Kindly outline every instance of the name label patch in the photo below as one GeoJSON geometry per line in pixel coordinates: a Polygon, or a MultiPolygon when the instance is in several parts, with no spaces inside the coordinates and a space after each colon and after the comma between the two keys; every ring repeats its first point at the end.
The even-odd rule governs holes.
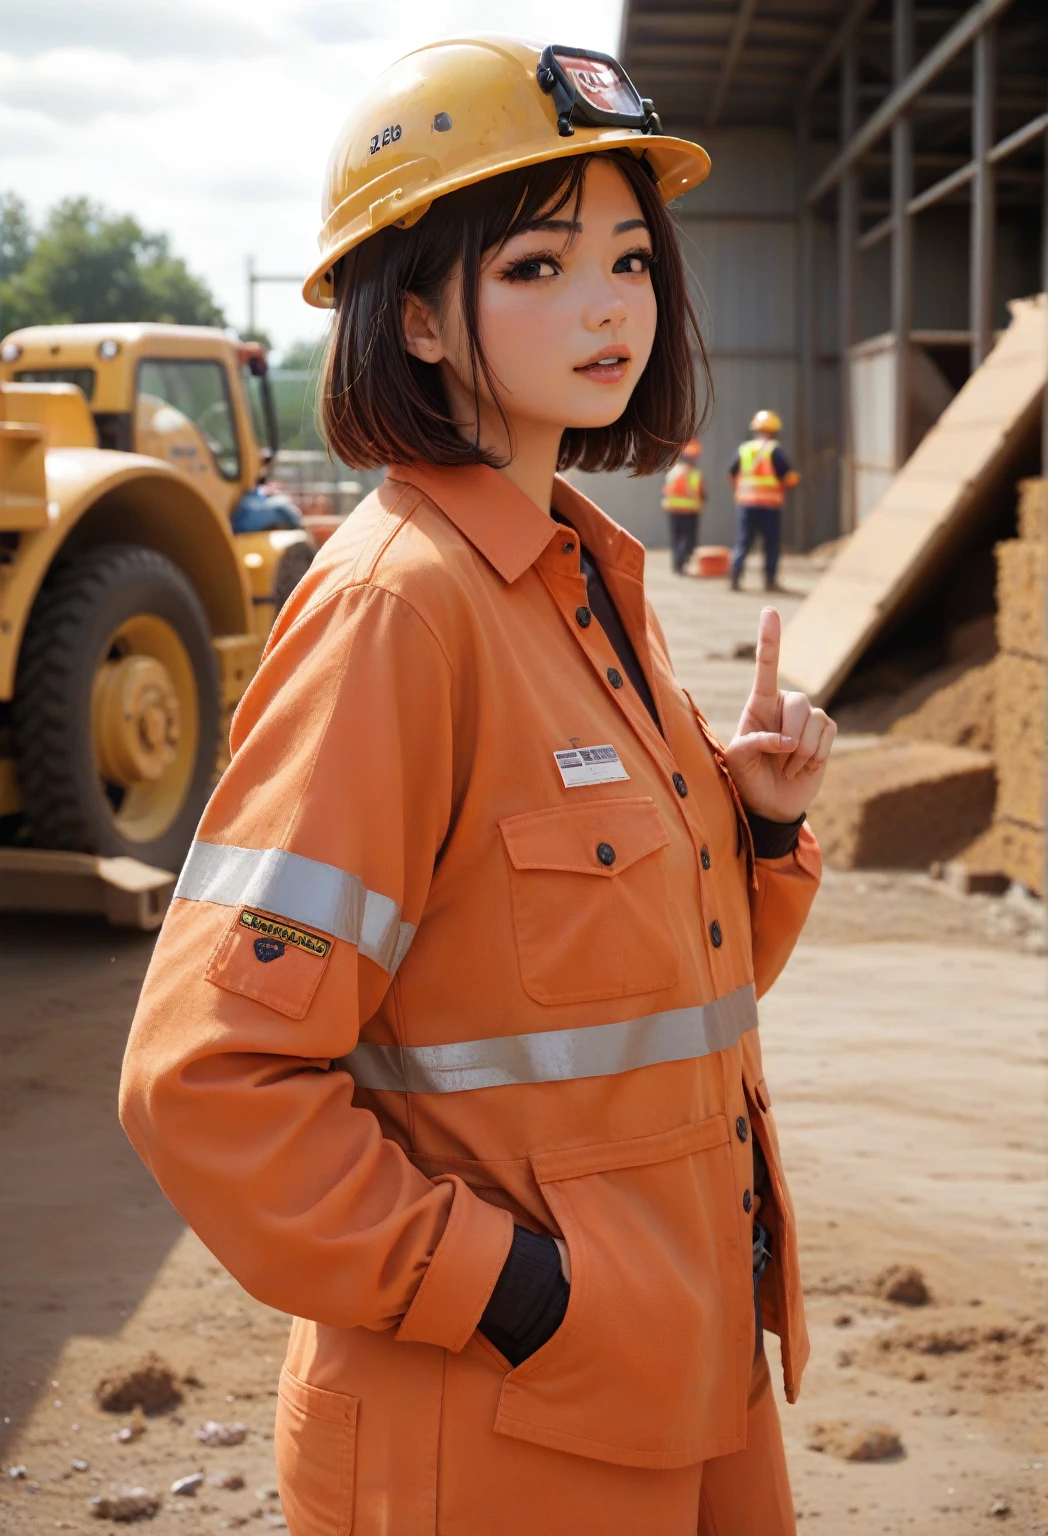
{"type": "Polygon", "coordinates": [[[274,954],[266,944],[266,954],[261,953],[258,940],[255,945],[256,954],[260,960],[267,961],[278,958],[286,946],[290,945],[304,950],[318,958],[325,958],[331,947],[331,940],[304,929],[284,924],[262,914],[246,909],[240,913],[240,924],[251,931],[281,946],[274,954]]]}
{"type": "Polygon", "coordinates": [[[609,744],[554,752],[554,757],[565,788],[628,780],[629,776],[624,767],[615,748],[609,744]]]}

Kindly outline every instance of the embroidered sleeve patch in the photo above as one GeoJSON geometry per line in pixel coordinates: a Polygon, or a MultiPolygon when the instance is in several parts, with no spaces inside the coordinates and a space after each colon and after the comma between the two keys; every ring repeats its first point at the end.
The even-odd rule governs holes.
{"type": "Polygon", "coordinates": [[[287,944],[302,949],[319,958],[326,957],[331,947],[331,940],[304,929],[288,925],[245,908],[241,913],[239,921],[242,926],[261,936],[254,946],[257,958],[265,962],[280,958],[287,944]]]}

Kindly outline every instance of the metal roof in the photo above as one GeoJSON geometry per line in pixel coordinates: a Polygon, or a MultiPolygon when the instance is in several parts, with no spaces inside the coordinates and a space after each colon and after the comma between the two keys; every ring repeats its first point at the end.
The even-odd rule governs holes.
{"type": "MultiPolygon", "coordinates": [[[[859,118],[871,114],[892,89],[892,0],[717,0],[700,8],[691,0],[625,0],[620,56],[641,93],[652,97],[667,129],[701,138],[703,131],[724,126],[795,126],[800,105],[809,105],[813,138],[834,141],[839,135],[838,58],[848,25],[859,19],[859,118]]],[[[1045,109],[1048,14],[1043,0],[1012,0],[998,22],[997,108],[1002,134],[1045,109]]],[[[917,106],[921,146],[942,154],[960,150],[970,131],[971,49],[940,75],[917,106]]],[[[919,0],[915,7],[915,60],[919,60],[969,10],[969,0],[919,0]]]]}

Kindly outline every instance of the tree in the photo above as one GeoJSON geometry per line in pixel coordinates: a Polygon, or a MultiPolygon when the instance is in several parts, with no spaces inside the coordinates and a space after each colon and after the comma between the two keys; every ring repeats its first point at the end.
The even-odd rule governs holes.
{"type": "Polygon", "coordinates": [[[33,230],[27,207],[24,201],[13,193],[0,194],[0,283],[22,270],[29,259],[33,243],[33,230]]]}
{"type": "Polygon", "coordinates": [[[192,275],[181,259],[172,254],[167,235],[146,231],[130,216],[113,215],[85,198],[65,199],[51,210],[39,231],[32,232],[24,204],[10,195],[0,202],[0,331],[31,324],[120,321],[154,321],[185,324],[224,325],[224,316],[204,282],[192,275]]]}
{"type": "Polygon", "coordinates": [[[320,338],[315,340],[304,339],[291,343],[282,353],[279,367],[283,370],[313,373],[318,372],[322,362],[324,350],[324,339],[320,338]]]}

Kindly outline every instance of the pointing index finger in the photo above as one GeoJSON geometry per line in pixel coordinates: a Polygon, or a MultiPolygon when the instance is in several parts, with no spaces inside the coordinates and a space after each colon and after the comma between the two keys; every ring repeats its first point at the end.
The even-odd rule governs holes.
{"type": "Polygon", "coordinates": [[[779,692],[778,670],[781,630],[781,623],[778,611],[773,606],[762,609],[759,622],[756,652],[756,665],[753,695],[759,698],[776,698],[779,692]]]}

